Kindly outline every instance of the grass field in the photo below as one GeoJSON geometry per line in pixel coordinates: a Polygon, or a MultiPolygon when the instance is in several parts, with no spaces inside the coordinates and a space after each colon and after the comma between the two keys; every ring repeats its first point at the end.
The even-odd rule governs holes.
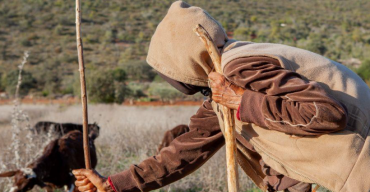
{"type": "MultiPolygon", "coordinates": [[[[160,142],[165,131],[179,124],[188,124],[190,116],[195,113],[198,107],[194,106],[165,106],[157,107],[143,106],[137,107],[133,106],[111,105],[100,105],[89,105],[89,123],[96,122],[101,126],[100,135],[95,142],[98,153],[98,161],[97,171],[106,176],[127,169],[131,164],[139,162],[156,153],[156,147],[160,142]]],[[[60,122],[72,122],[77,123],[81,122],[81,112],[80,105],[73,105],[69,106],[61,105],[23,105],[18,110],[23,116],[28,115],[28,119],[22,121],[18,124],[22,129],[19,137],[21,150],[20,165],[24,167],[27,162],[23,159],[33,159],[42,149],[45,144],[39,141],[45,141],[45,138],[33,138],[34,146],[27,151],[30,140],[26,138],[28,130],[26,130],[27,124],[32,125],[39,121],[44,120],[60,122]]],[[[160,191],[226,191],[226,168],[224,147],[219,152],[197,171],[183,179],[164,188],[160,191]]],[[[17,142],[12,139],[12,128],[14,116],[12,116],[13,105],[0,105],[0,162],[0,171],[15,168],[13,160],[15,157],[14,153],[8,153],[8,147],[17,142]]],[[[240,180],[242,191],[255,191],[254,186],[244,173],[240,172],[240,180]]],[[[0,191],[7,191],[6,186],[11,181],[3,178],[0,182],[0,191]]],[[[35,192],[41,189],[34,189],[35,192]]]]}

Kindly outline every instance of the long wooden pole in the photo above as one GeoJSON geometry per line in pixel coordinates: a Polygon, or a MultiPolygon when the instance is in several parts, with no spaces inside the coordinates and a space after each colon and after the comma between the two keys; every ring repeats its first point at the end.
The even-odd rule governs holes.
{"type": "Polygon", "coordinates": [[[80,10],[81,5],[80,0],[76,0],[76,32],[77,48],[78,56],[79,68],[80,76],[81,94],[81,98],[83,114],[83,144],[85,161],[85,165],[86,169],[91,169],[90,151],[89,148],[88,125],[87,102],[86,86],[85,79],[85,71],[83,53],[83,46],[81,36],[81,32],[80,28],[81,24],[81,8],[80,10]]]}
{"type": "MultiPolygon", "coordinates": [[[[226,145],[226,155],[227,165],[228,187],[228,192],[237,192],[239,187],[238,178],[237,162],[236,158],[237,152],[235,133],[234,118],[233,111],[226,107],[222,105],[222,109],[224,120],[224,127],[225,129],[224,134],[226,145]]],[[[216,72],[223,74],[221,66],[221,55],[217,47],[208,33],[204,28],[204,27],[199,24],[194,28],[194,31],[200,38],[204,44],[211,58],[215,68],[216,72]]]]}

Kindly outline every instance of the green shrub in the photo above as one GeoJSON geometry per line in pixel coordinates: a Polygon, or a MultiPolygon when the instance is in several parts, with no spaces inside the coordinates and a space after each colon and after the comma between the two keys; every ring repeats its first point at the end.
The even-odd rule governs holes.
{"type": "Polygon", "coordinates": [[[327,48],[325,44],[321,35],[317,34],[311,34],[307,42],[305,49],[307,49],[311,51],[319,54],[324,55],[327,50],[327,48]]]}
{"type": "MultiPolygon", "coordinates": [[[[30,90],[36,88],[37,84],[37,82],[30,72],[23,70],[22,73],[22,84],[21,84],[19,92],[20,96],[24,96],[28,94],[30,90]]],[[[18,81],[18,76],[19,72],[18,70],[14,70],[4,75],[6,76],[4,76],[2,79],[2,85],[6,85],[5,88],[6,92],[10,95],[14,95],[18,81]]]]}
{"type": "Polygon", "coordinates": [[[117,68],[111,71],[111,72],[113,76],[113,79],[118,82],[125,82],[123,81],[127,80],[127,76],[125,70],[124,70],[120,68],[117,68]]]}
{"type": "MultiPolygon", "coordinates": [[[[86,74],[86,87],[89,101],[95,103],[122,103],[126,98],[130,96],[131,92],[125,81],[126,79],[126,74],[124,70],[118,68],[111,70],[101,70],[97,69],[86,74]]],[[[74,91],[73,91],[75,95],[80,95],[80,88],[79,73],[75,73],[75,79],[74,85],[73,87],[74,91]]]]}
{"type": "Polygon", "coordinates": [[[370,80],[370,60],[365,60],[361,65],[356,71],[359,76],[365,81],[370,80]]]}
{"type": "Polygon", "coordinates": [[[3,82],[2,78],[3,80],[3,74],[4,73],[0,72],[0,92],[1,92],[5,90],[5,86],[4,86],[3,82]]]}
{"type": "Polygon", "coordinates": [[[158,97],[161,101],[170,101],[184,96],[184,94],[183,94],[177,90],[167,83],[151,83],[148,91],[150,96],[154,97],[158,97]]]}
{"type": "Polygon", "coordinates": [[[234,35],[235,39],[241,40],[246,41],[244,40],[249,40],[249,35],[250,37],[251,32],[249,28],[240,27],[238,28],[234,31],[234,35]]]}
{"type": "Polygon", "coordinates": [[[157,74],[145,61],[127,61],[120,64],[124,70],[127,74],[128,79],[131,80],[150,81],[152,81],[157,74]]]}
{"type": "Polygon", "coordinates": [[[120,103],[124,102],[125,99],[130,96],[131,92],[131,91],[127,85],[123,82],[115,82],[114,85],[115,92],[114,93],[114,102],[116,103],[120,103]]]}
{"type": "MultiPolygon", "coordinates": [[[[291,1],[287,3],[283,1],[270,1],[266,0],[240,1],[235,0],[226,2],[218,0],[210,1],[188,0],[190,4],[204,8],[223,26],[231,38],[256,42],[280,43],[311,50],[334,60],[346,60],[352,58],[363,60],[370,58],[370,17],[368,13],[370,4],[363,4],[364,0],[346,1],[291,1]],[[316,6],[322,2],[326,6],[316,6]],[[314,5],[316,11],[311,10],[314,5]]],[[[70,13],[74,11],[74,4],[58,0],[53,1],[41,0],[12,0],[0,5],[0,11],[0,72],[5,74],[14,69],[14,64],[18,62],[23,48],[32,51],[29,61],[30,65],[28,70],[37,81],[38,85],[35,89],[39,96],[44,91],[48,92],[49,96],[71,92],[68,86],[43,75],[43,71],[55,75],[57,79],[73,79],[74,72],[78,69],[76,56],[75,15],[70,13]],[[50,70],[55,60],[59,60],[57,70],[50,70]]],[[[126,71],[127,80],[150,83],[157,74],[146,64],[145,59],[150,40],[159,22],[163,19],[172,1],[143,1],[115,0],[107,2],[102,0],[82,1],[82,35],[84,47],[84,54],[86,63],[98,68],[114,68],[119,67],[126,71]]],[[[6,83],[1,89],[5,91],[6,83]]]]}
{"type": "Polygon", "coordinates": [[[158,82],[156,83],[165,82],[165,80],[164,80],[158,75],[156,75],[153,80],[153,82],[158,82]]]}
{"type": "Polygon", "coordinates": [[[94,72],[88,75],[87,82],[87,90],[89,99],[91,102],[100,103],[98,102],[107,103],[113,103],[115,100],[115,92],[114,81],[113,76],[107,73],[107,71],[94,71],[94,72]]]}
{"type": "Polygon", "coordinates": [[[25,47],[31,47],[32,45],[31,41],[27,38],[23,38],[21,41],[21,45],[25,47]]]}
{"type": "Polygon", "coordinates": [[[129,91],[130,89],[130,93],[129,97],[135,99],[139,99],[143,97],[147,97],[147,96],[144,92],[147,88],[148,90],[148,86],[144,86],[146,85],[141,83],[130,82],[128,85],[129,91]]]}

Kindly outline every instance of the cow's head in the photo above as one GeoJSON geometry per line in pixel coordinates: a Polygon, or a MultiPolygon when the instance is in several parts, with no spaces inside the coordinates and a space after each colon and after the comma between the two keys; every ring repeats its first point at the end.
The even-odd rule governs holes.
{"type": "Polygon", "coordinates": [[[3,177],[14,177],[14,182],[13,186],[10,191],[11,192],[25,192],[30,190],[37,184],[37,180],[36,175],[32,169],[30,168],[25,168],[23,169],[12,171],[1,173],[0,174],[0,178],[3,177]]]}
{"type": "Polygon", "coordinates": [[[89,130],[89,137],[93,140],[97,138],[99,136],[100,128],[95,121],[93,124],[89,124],[88,126],[89,130]]]}

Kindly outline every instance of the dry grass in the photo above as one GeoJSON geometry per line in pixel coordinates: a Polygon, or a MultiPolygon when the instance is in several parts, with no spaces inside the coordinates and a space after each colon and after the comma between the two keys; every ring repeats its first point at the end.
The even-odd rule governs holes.
{"type": "MultiPolygon", "coordinates": [[[[159,144],[163,135],[166,131],[179,124],[188,124],[190,116],[195,113],[198,107],[173,106],[161,107],[137,107],[117,105],[89,105],[89,122],[95,122],[99,124],[101,128],[101,132],[99,137],[96,141],[96,145],[98,153],[98,162],[97,171],[106,176],[125,170],[131,165],[139,162],[155,154],[157,145],[159,144]]],[[[66,122],[79,123],[82,121],[81,112],[81,107],[77,105],[70,106],[56,105],[26,105],[22,106],[18,97],[19,88],[22,82],[22,70],[27,60],[28,54],[29,53],[25,52],[24,58],[19,68],[19,77],[15,96],[14,105],[0,105],[0,172],[24,168],[28,164],[34,160],[41,154],[42,150],[54,137],[52,133],[42,136],[36,136],[31,133],[30,128],[37,122],[42,120],[60,122],[66,122]]],[[[226,184],[225,171],[226,171],[224,150],[221,150],[201,168],[192,174],[181,180],[159,190],[160,191],[226,191],[226,184]]],[[[8,191],[11,186],[11,178],[0,179],[0,191],[8,191]]],[[[241,175],[242,191],[253,188],[253,184],[247,179],[245,175],[241,175]]],[[[32,191],[40,191],[37,188],[32,191]]]]}
{"type": "MultiPolygon", "coordinates": [[[[155,154],[157,146],[161,140],[164,132],[169,129],[179,124],[188,124],[190,116],[195,113],[198,107],[182,106],[146,107],[137,107],[117,105],[89,105],[89,122],[97,122],[101,127],[101,133],[96,142],[99,160],[97,171],[106,176],[127,169],[131,164],[138,163],[151,155],[155,154]]],[[[201,168],[192,174],[181,180],[163,188],[161,191],[226,191],[226,185],[225,159],[224,148],[223,148],[201,168]]],[[[72,122],[77,123],[81,122],[81,109],[79,105],[68,106],[46,105],[25,105],[21,107],[25,113],[29,114],[29,123],[33,126],[37,121],[46,120],[60,122],[72,122]]],[[[0,140],[0,157],[6,154],[8,147],[12,143],[11,136],[11,114],[13,106],[4,105],[0,107],[0,140]]],[[[244,173],[240,173],[242,190],[243,191],[254,188],[253,184],[247,178],[244,173]]],[[[32,154],[28,154],[22,153],[22,157],[36,154],[40,151],[33,151],[32,154]]],[[[1,185],[0,191],[6,190],[5,185],[1,185]]],[[[26,143],[29,141],[23,138],[21,143],[26,143]]],[[[2,161],[0,164],[6,165],[10,163],[2,161]]],[[[25,133],[28,131],[23,129],[25,133]]]]}

